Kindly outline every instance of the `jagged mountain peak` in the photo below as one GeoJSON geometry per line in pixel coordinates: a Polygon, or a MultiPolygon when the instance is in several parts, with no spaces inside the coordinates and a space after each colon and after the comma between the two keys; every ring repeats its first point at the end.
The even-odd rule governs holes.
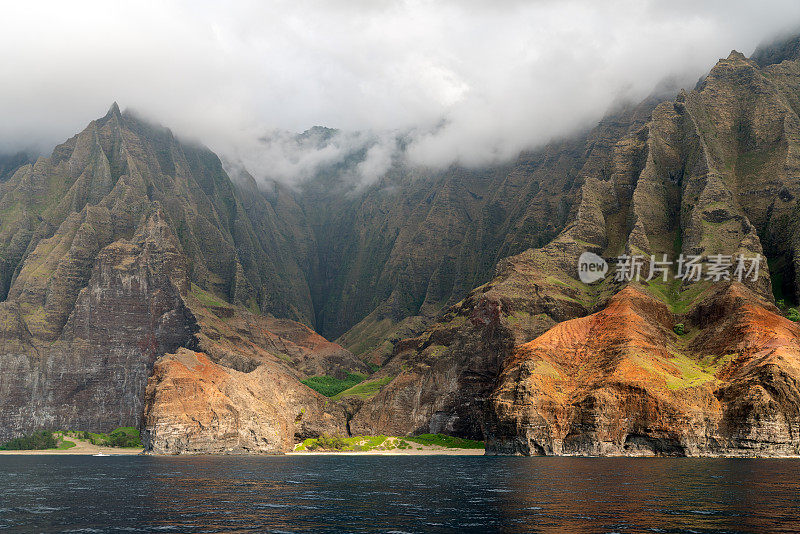
{"type": "Polygon", "coordinates": [[[747,60],[747,57],[742,53],[736,50],[731,50],[730,54],[728,55],[726,59],[730,61],[737,60],[747,60]]]}
{"type": "Polygon", "coordinates": [[[120,108],[117,102],[115,101],[114,101],[109,108],[106,117],[111,116],[115,116],[119,117],[121,114],[120,108]]]}

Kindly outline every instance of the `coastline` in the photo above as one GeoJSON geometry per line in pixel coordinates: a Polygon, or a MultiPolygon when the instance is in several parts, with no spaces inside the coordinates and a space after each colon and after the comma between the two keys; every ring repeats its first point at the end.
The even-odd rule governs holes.
{"type": "MultiPolygon", "coordinates": [[[[486,456],[486,449],[462,449],[458,448],[428,449],[408,449],[353,451],[335,451],[331,450],[311,451],[291,451],[283,453],[260,454],[236,453],[184,454],[179,455],[146,453],[141,449],[103,447],[86,444],[86,447],[75,446],[69,449],[19,450],[0,450],[0,456],[13,456],[17,455],[32,456],[91,456],[101,453],[108,456],[135,456],[142,455],[159,457],[214,456],[244,456],[248,457],[269,456],[486,456]]],[[[651,459],[656,458],[687,459],[742,459],[755,460],[777,459],[796,460],[800,459],[800,455],[731,455],[664,456],[638,455],[567,455],[545,456],[527,456],[531,458],[590,458],[605,459],[632,458],[651,459]]],[[[521,455],[490,454],[489,456],[508,457],[521,457],[521,455]]]]}
{"type": "Polygon", "coordinates": [[[142,454],[143,449],[126,449],[101,447],[94,451],[76,451],[72,449],[61,450],[57,449],[29,450],[7,450],[0,451],[0,456],[25,455],[35,456],[40,455],[81,456],[93,456],[99,453],[109,456],[136,456],[142,454]]]}
{"type": "Polygon", "coordinates": [[[108,456],[133,456],[142,454],[143,449],[137,448],[122,448],[98,446],[88,442],[74,439],[64,436],[63,440],[75,443],[75,446],[67,449],[51,449],[29,450],[0,450],[0,455],[77,455],[92,456],[101,453],[108,456]]]}
{"type": "Polygon", "coordinates": [[[353,451],[291,451],[284,454],[288,456],[338,455],[345,456],[433,456],[438,455],[479,456],[485,455],[485,449],[464,449],[450,448],[432,449],[405,449],[383,450],[353,451]]]}
{"type": "MultiPolygon", "coordinates": [[[[422,451],[418,450],[390,451],[293,451],[284,453],[285,456],[326,456],[330,455],[341,456],[440,456],[444,455],[451,456],[481,456],[485,454],[484,449],[445,449],[443,450],[432,450],[422,451]]],[[[91,450],[79,450],[75,447],[70,449],[18,450],[0,451],[0,456],[7,455],[15,455],[38,456],[44,455],[91,456],[100,453],[110,456],[135,456],[144,454],[143,449],[126,449],[103,447],[96,447],[91,450]]],[[[163,455],[147,454],[151,456],[175,456],[173,455],[163,455]]],[[[194,456],[218,456],[215,454],[209,455],[191,455],[194,456]]],[[[258,454],[245,456],[264,456],[258,454]]]]}

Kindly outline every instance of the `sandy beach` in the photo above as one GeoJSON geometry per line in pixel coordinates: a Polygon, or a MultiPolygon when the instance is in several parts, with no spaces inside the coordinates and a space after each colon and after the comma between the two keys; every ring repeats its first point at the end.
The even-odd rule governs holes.
{"type": "MultiPolygon", "coordinates": [[[[470,455],[485,455],[485,449],[450,448],[418,445],[413,448],[403,449],[398,448],[387,450],[347,451],[317,450],[313,451],[306,450],[287,452],[286,455],[299,456],[321,455],[370,456],[405,456],[440,455],[457,456],[470,455]]],[[[75,443],[74,447],[67,449],[23,450],[7,450],[0,451],[0,455],[94,455],[101,453],[110,456],[128,456],[141,454],[144,450],[137,448],[119,448],[98,446],[86,441],[65,436],[61,439],[75,443]]]]}
{"type": "Polygon", "coordinates": [[[286,453],[286,455],[302,456],[305,455],[344,455],[365,456],[363,455],[377,456],[434,455],[485,455],[485,449],[464,449],[446,448],[436,449],[432,448],[424,449],[405,449],[383,450],[357,451],[295,451],[286,453]]]}
{"type": "Polygon", "coordinates": [[[137,455],[141,453],[143,449],[137,448],[126,448],[104,447],[95,445],[89,442],[75,439],[65,436],[62,439],[75,443],[75,446],[68,449],[21,450],[6,450],[0,451],[0,455],[94,455],[100,453],[110,456],[124,456],[137,455]]]}
{"type": "MultiPolygon", "coordinates": [[[[285,454],[292,455],[314,454],[329,455],[373,455],[380,456],[425,455],[442,455],[457,456],[470,455],[485,455],[485,448],[461,447],[468,442],[444,443],[418,438],[391,436],[353,436],[355,437],[327,439],[330,443],[322,444],[325,439],[309,440],[296,444],[294,450],[285,454]]],[[[452,441],[459,441],[453,438],[448,438],[452,441]]],[[[439,441],[445,441],[442,437],[439,441]]]]}

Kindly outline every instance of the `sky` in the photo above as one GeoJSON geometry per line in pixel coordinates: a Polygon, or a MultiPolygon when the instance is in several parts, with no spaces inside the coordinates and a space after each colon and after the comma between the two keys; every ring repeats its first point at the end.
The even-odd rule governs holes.
{"type": "Polygon", "coordinates": [[[122,1],[20,2],[3,0],[0,21],[0,152],[31,149],[47,152],[106,112],[112,102],[171,128],[178,136],[203,142],[229,162],[243,164],[257,179],[278,179],[291,184],[360,147],[368,152],[356,175],[363,183],[377,179],[398,153],[397,136],[408,142],[403,156],[410,164],[437,167],[452,165],[481,166],[508,160],[524,150],[593,125],[618,101],[643,99],[666,77],[689,89],[719,59],[735,49],[749,55],[759,43],[800,27],[800,3],[795,0],[696,0],[522,1],[512,0],[396,1],[372,0],[191,2],[187,1],[122,1]],[[298,141],[294,135],[318,124],[341,130],[328,142],[298,141]]]}

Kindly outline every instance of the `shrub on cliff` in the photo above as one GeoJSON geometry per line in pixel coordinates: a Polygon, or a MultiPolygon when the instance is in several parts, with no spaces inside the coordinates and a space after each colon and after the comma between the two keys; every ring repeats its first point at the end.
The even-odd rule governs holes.
{"type": "Polygon", "coordinates": [[[76,437],[90,442],[95,445],[100,446],[128,448],[138,448],[142,447],[139,431],[132,427],[120,427],[108,433],[97,433],[82,431],[76,433],[76,437]]]}
{"type": "Polygon", "coordinates": [[[108,439],[108,446],[114,447],[133,448],[141,447],[139,432],[134,429],[120,428],[110,433],[108,439]]]}
{"type": "Polygon", "coordinates": [[[333,436],[323,435],[311,443],[306,447],[310,450],[315,450],[319,449],[340,451],[344,449],[348,446],[344,439],[339,436],[333,436]]]}

